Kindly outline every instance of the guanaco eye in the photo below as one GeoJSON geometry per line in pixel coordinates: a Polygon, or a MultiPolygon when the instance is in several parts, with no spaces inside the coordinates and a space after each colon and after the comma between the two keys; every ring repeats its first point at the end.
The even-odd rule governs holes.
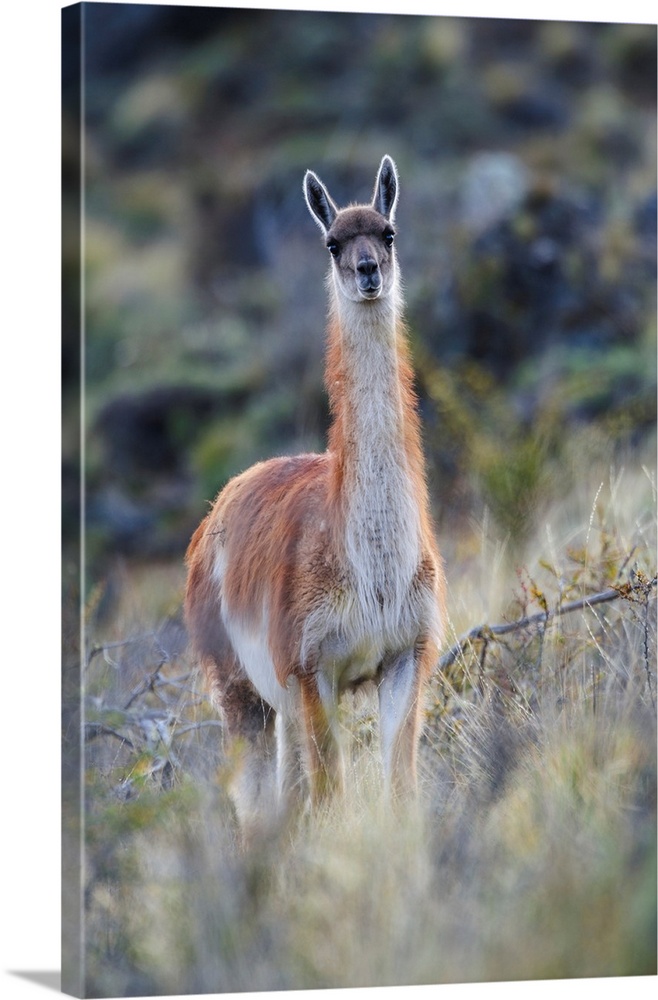
{"type": "Polygon", "coordinates": [[[394,232],[386,231],[383,238],[385,245],[390,248],[393,244],[394,240],[394,232]]]}
{"type": "Polygon", "coordinates": [[[330,253],[333,257],[337,257],[339,253],[339,248],[338,244],[335,240],[331,240],[327,242],[327,247],[330,253]]]}

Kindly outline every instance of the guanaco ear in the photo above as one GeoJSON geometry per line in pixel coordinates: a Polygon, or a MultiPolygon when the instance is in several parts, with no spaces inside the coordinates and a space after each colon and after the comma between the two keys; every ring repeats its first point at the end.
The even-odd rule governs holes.
{"type": "Polygon", "coordinates": [[[372,207],[391,222],[393,222],[398,198],[398,179],[397,170],[394,162],[390,156],[385,155],[381,162],[375,185],[372,207]]]}
{"type": "Polygon", "coordinates": [[[338,209],[320,180],[312,171],[307,170],[304,179],[304,194],[309,211],[325,234],[329,229],[337,215],[338,209]]]}

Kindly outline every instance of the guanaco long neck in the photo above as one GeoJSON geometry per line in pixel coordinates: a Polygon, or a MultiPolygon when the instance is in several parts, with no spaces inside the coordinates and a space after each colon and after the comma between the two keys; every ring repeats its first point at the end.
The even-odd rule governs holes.
{"type": "Polygon", "coordinates": [[[334,296],[330,315],[326,378],[333,419],[328,445],[335,458],[332,492],[344,555],[361,585],[376,595],[380,605],[399,603],[418,565],[426,499],[426,491],[420,433],[406,339],[394,297],[367,303],[353,303],[334,296]]]}

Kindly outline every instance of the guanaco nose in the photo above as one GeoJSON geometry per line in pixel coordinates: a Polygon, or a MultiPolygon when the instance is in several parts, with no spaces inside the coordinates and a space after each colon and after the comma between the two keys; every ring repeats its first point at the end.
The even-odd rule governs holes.
{"type": "Polygon", "coordinates": [[[365,276],[369,276],[375,273],[378,268],[377,262],[371,258],[362,258],[357,265],[357,271],[365,276]]]}

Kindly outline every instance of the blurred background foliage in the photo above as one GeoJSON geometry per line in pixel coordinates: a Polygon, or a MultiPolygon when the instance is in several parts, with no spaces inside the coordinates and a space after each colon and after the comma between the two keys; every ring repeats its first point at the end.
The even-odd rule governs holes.
{"type": "MultiPolygon", "coordinates": [[[[322,382],[326,254],[303,201],[301,183],[306,167],[318,171],[339,203],[368,197],[381,154],[391,153],[401,172],[398,241],[438,530],[455,537],[486,507],[503,535],[520,539],[544,503],[569,490],[586,459],[641,448],[656,431],[656,26],[347,13],[87,4],[84,9],[86,102],[84,116],[84,360],[73,306],[79,285],[75,238],[64,249],[64,541],[78,536],[76,459],[80,382],[84,382],[86,535],[91,583],[104,577],[118,559],[181,559],[190,534],[225,479],[263,456],[323,447],[328,417],[322,382]]],[[[78,67],[64,66],[64,179],[75,181],[78,146],[71,85],[78,67]]]]}

